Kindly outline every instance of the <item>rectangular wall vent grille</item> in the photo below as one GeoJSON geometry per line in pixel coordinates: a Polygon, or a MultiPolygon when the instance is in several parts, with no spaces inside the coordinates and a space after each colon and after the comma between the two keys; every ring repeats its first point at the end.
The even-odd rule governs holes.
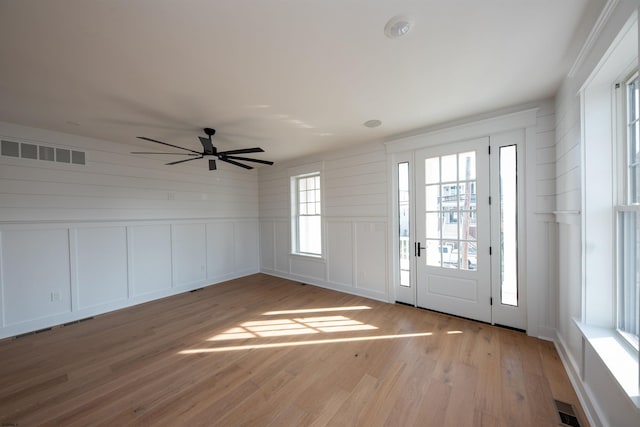
{"type": "Polygon", "coordinates": [[[8,157],[18,157],[28,159],[40,160],[61,163],[81,165],[86,165],[86,153],[82,151],[71,150],[27,143],[22,143],[6,140],[2,140],[0,146],[0,155],[8,157]]]}
{"type": "Polygon", "coordinates": [[[560,420],[562,426],[576,427],[580,427],[580,424],[576,415],[574,407],[571,404],[557,400],[553,400],[555,404],[560,420]]]}
{"type": "Polygon", "coordinates": [[[5,141],[3,140],[1,144],[1,155],[6,156],[15,157],[19,157],[19,145],[17,142],[9,141],[5,141]]]}
{"type": "Polygon", "coordinates": [[[22,143],[21,146],[21,156],[22,158],[33,159],[37,159],[37,145],[32,144],[22,143]]]}

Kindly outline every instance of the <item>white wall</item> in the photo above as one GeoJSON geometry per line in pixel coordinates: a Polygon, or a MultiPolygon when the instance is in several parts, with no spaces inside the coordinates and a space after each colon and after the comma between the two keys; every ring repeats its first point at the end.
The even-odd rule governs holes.
{"type": "Polygon", "coordinates": [[[266,273],[316,285],[386,301],[390,298],[388,275],[390,263],[388,259],[388,210],[389,206],[387,160],[384,146],[380,143],[373,142],[322,156],[314,156],[259,170],[259,194],[261,257],[261,270],[266,273]],[[290,169],[316,162],[323,162],[323,220],[325,244],[325,253],[321,260],[290,254],[290,169]]]}
{"type": "Polygon", "coordinates": [[[528,220],[526,237],[527,247],[527,287],[530,298],[528,302],[528,331],[531,335],[550,339],[555,336],[557,299],[555,290],[556,276],[556,241],[557,228],[554,220],[556,179],[555,160],[556,115],[553,101],[540,102],[536,117],[535,144],[527,146],[526,155],[527,167],[536,171],[530,175],[536,179],[527,185],[526,193],[528,220]]]}
{"type": "MultiPolygon", "coordinates": [[[[556,96],[556,129],[555,152],[556,182],[557,263],[555,267],[558,275],[553,292],[557,294],[557,341],[559,350],[585,408],[591,415],[593,425],[614,426],[636,426],[640,424],[640,414],[631,401],[618,385],[588,341],[584,339],[574,320],[583,320],[583,267],[581,259],[583,247],[581,226],[584,220],[581,210],[583,205],[582,195],[583,151],[581,112],[579,90],[630,16],[638,6],[638,1],[609,1],[603,14],[596,24],[571,72],[564,80],[556,96]]],[[[607,304],[599,300],[591,303],[607,304]]],[[[584,188],[586,194],[590,188],[584,188]]]]}
{"type": "Polygon", "coordinates": [[[0,122],[0,139],[77,150],[86,152],[86,165],[78,165],[0,156],[0,338],[36,330],[254,273],[259,270],[258,197],[257,173],[222,164],[216,172],[209,171],[206,162],[195,161],[186,165],[164,166],[161,159],[129,154],[130,146],[0,122]]]}

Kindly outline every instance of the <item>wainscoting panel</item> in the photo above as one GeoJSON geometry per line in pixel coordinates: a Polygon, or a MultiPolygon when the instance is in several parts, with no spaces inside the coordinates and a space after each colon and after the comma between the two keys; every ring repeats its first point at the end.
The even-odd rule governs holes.
{"type": "Polygon", "coordinates": [[[2,326],[19,324],[30,320],[68,312],[71,310],[71,299],[69,257],[69,244],[68,229],[55,229],[35,230],[27,229],[7,230],[1,231],[2,245],[2,261],[1,265],[2,281],[4,322],[2,326]]]}
{"type": "Polygon", "coordinates": [[[379,223],[360,223],[356,224],[356,250],[357,280],[356,287],[382,294],[388,294],[387,283],[387,244],[386,240],[387,234],[386,224],[381,222],[379,223]]]}
{"type": "Polygon", "coordinates": [[[262,252],[261,272],[323,287],[385,301],[390,301],[388,282],[387,224],[384,218],[348,217],[328,217],[325,221],[325,235],[324,253],[322,257],[318,258],[290,254],[290,223],[288,218],[265,219],[260,222],[260,233],[262,252]],[[263,251],[273,248],[275,255],[275,261],[263,251]]]}
{"type": "Polygon", "coordinates": [[[131,251],[130,257],[131,261],[132,295],[136,296],[143,295],[171,288],[171,279],[172,275],[171,266],[172,255],[171,250],[171,227],[167,224],[157,225],[135,226],[127,228],[131,251]]]}
{"type": "Polygon", "coordinates": [[[262,221],[260,224],[260,262],[261,268],[272,270],[275,268],[275,253],[274,249],[275,241],[275,236],[274,223],[271,221],[262,221]]]}
{"type": "Polygon", "coordinates": [[[206,278],[206,231],[205,224],[181,224],[172,226],[172,246],[173,250],[172,255],[174,268],[173,273],[173,285],[176,287],[188,286],[195,283],[203,282],[206,278]]]}
{"type": "Polygon", "coordinates": [[[230,242],[234,242],[234,223],[230,221],[224,221],[222,222],[207,223],[206,227],[207,249],[207,274],[209,280],[223,279],[234,273],[235,269],[235,252],[229,245],[230,242]]]}
{"type": "Polygon", "coordinates": [[[291,273],[300,278],[308,278],[312,280],[319,280],[323,281],[326,280],[326,264],[324,260],[307,257],[297,256],[291,256],[291,273]]]}
{"type": "Polygon", "coordinates": [[[333,221],[327,221],[327,236],[328,279],[330,282],[346,286],[353,286],[354,254],[353,235],[354,229],[351,222],[333,221]]]}
{"type": "Polygon", "coordinates": [[[275,270],[282,273],[290,271],[290,264],[289,257],[291,241],[290,234],[291,230],[289,221],[285,220],[274,220],[275,234],[275,270]]]}
{"type": "Polygon", "coordinates": [[[258,223],[253,221],[238,222],[235,232],[235,271],[250,271],[260,264],[260,247],[258,243],[259,239],[259,234],[258,223]]]}
{"type": "Polygon", "coordinates": [[[83,309],[103,304],[126,299],[128,294],[127,263],[127,243],[126,228],[122,226],[112,227],[77,228],[75,237],[77,266],[77,287],[79,308],[83,309]]]}

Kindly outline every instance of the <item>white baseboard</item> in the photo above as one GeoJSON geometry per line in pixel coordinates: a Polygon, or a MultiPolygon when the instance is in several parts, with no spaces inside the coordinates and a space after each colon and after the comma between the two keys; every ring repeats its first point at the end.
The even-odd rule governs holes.
{"type": "Polygon", "coordinates": [[[382,293],[370,291],[358,288],[341,285],[316,278],[298,275],[291,273],[287,273],[264,268],[260,271],[265,274],[290,280],[301,282],[312,285],[353,295],[359,296],[384,302],[391,302],[388,295],[382,293]]]}
{"type": "Polygon", "coordinates": [[[582,381],[579,366],[568,350],[566,343],[560,334],[555,333],[554,344],[567,373],[571,383],[576,393],[590,425],[594,427],[600,427],[604,426],[600,412],[601,412],[587,385],[582,381]]]}

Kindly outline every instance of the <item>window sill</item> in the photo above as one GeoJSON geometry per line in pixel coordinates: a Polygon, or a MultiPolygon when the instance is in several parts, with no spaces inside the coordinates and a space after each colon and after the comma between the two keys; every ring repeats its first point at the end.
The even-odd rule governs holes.
{"type": "Polygon", "coordinates": [[[576,319],[573,320],[584,337],[595,351],[623,390],[638,409],[640,409],[640,382],[638,356],[634,349],[618,334],[616,330],[588,325],[576,319]]]}
{"type": "Polygon", "coordinates": [[[295,257],[298,257],[304,259],[326,263],[326,259],[321,255],[308,254],[302,253],[295,253],[293,252],[288,255],[295,257]]]}

